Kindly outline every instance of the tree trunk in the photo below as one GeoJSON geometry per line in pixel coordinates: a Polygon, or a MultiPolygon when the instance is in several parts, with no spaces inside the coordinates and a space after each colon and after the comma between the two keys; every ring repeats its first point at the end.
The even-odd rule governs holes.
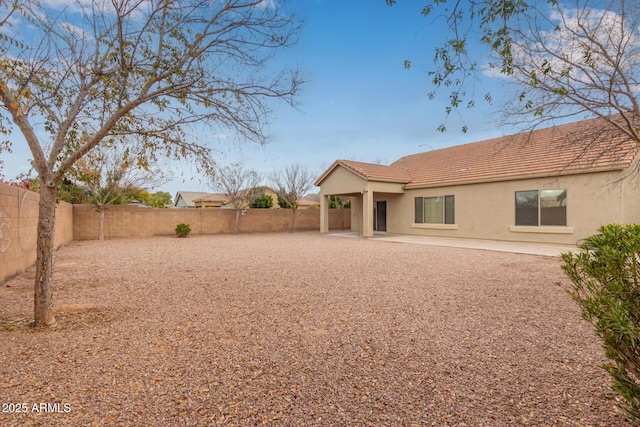
{"type": "Polygon", "coordinates": [[[292,207],[292,219],[291,232],[293,233],[295,228],[296,216],[296,209],[293,209],[292,207]]]}
{"type": "Polygon", "coordinates": [[[98,240],[103,241],[104,239],[104,222],[105,210],[104,208],[100,208],[99,213],[99,233],[98,240]]]}
{"type": "Polygon", "coordinates": [[[34,302],[34,318],[36,327],[44,327],[53,325],[56,322],[53,314],[53,299],[52,284],[53,262],[53,251],[55,232],[55,220],[57,192],[57,186],[51,186],[43,185],[40,190],[39,215],[37,230],[37,251],[34,302]]]}
{"type": "Polygon", "coordinates": [[[235,223],[235,227],[234,234],[238,234],[239,223],[240,217],[240,209],[236,209],[235,223]]]}

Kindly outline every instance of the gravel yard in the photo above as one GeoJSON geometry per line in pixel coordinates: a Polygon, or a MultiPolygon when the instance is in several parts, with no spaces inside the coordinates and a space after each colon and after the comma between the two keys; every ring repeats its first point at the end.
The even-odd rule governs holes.
{"type": "Polygon", "coordinates": [[[560,269],[560,259],[469,249],[405,244],[327,236],[314,233],[225,235],[73,242],[56,253],[55,295],[58,325],[43,332],[29,328],[33,307],[33,270],[4,284],[0,290],[0,425],[77,426],[256,426],[623,426],[627,424],[609,387],[609,378],[600,367],[605,361],[599,341],[566,292],[571,285],[560,269]]]}

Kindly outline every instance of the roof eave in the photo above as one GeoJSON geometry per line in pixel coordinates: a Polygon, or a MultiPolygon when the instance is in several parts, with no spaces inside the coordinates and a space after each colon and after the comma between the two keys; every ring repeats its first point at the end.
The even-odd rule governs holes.
{"type": "Polygon", "coordinates": [[[339,160],[337,160],[314,182],[314,186],[320,186],[321,182],[325,179],[339,166],[343,167],[346,171],[350,172],[359,177],[367,181],[371,181],[372,178],[362,173],[356,169],[346,164],[339,160]]]}
{"type": "Polygon", "coordinates": [[[410,182],[410,180],[404,179],[382,178],[384,177],[369,177],[364,179],[368,180],[366,181],[374,182],[395,183],[402,184],[406,184],[410,182]]]}
{"type": "Polygon", "coordinates": [[[335,168],[339,165],[343,166],[346,170],[353,172],[350,168],[345,167],[344,165],[340,163],[340,160],[336,160],[321,176],[314,181],[314,186],[320,186],[321,182],[328,177],[335,168]]]}
{"type": "Polygon", "coordinates": [[[314,183],[315,186],[320,186],[321,184],[338,166],[342,166],[346,171],[350,172],[366,181],[373,182],[379,182],[392,183],[405,184],[411,181],[408,179],[392,178],[377,176],[372,176],[364,174],[361,172],[338,160],[337,159],[314,183]]]}

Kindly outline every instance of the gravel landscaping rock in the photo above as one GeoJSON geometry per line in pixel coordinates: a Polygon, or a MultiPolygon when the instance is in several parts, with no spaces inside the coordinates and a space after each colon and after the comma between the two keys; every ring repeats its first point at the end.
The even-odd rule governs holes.
{"type": "Polygon", "coordinates": [[[324,236],[314,233],[194,236],[74,242],[56,252],[54,300],[58,323],[47,331],[30,328],[33,314],[33,270],[5,283],[0,290],[0,426],[217,426],[340,426],[630,426],[616,405],[617,397],[609,388],[609,377],[600,367],[605,361],[599,340],[567,293],[570,283],[561,271],[559,258],[324,236]]]}

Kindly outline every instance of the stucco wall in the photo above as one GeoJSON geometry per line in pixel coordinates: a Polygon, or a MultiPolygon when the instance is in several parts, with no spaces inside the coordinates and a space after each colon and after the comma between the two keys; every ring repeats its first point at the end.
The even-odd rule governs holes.
{"type": "MultiPolygon", "coordinates": [[[[35,263],[36,257],[36,245],[38,210],[39,194],[6,184],[0,183],[0,282],[24,271],[35,263]]],[[[56,212],[56,231],[54,244],[56,249],[73,240],[73,206],[62,201],[58,206],[56,212]]]]}
{"type": "Polygon", "coordinates": [[[322,182],[321,190],[321,194],[328,195],[353,194],[361,194],[368,184],[366,180],[338,165],[331,173],[328,178],[322,182]]]}
{"type": "Polygon", "coordinates": [[[590,174],[534,179],[408,190],[402,195],[379,193],[374,196],[374,200],[387,200],[387,232],[392,233],[487,239],[513,241],[571,244],[595,233],[601,224],[640,221],[639,203],[640,197],[640,186],[628,181],[620,181],[621,172],[603,172],[590,174]],[[515,192],[522,190],[567,189],[567,227],[537,227],[515,228],[515,192]],[[414,225],[414,198],[440,196],[455,195],[455,229],[422,228],[414,225]]]}
{"type": "Polygon", "coordinates": [[[623,223],[640,223],[640,155],[638,157],[629,170],[626,179],[620,183],[624,195],[622,208],[623,212],[623,223]]]}
{"type": "MultiPolygon", "coordinates": [[[[162,235],[175,235],[175,226],[180,223],[189,224],[192,234],[212,234],[233,233],[235,222],[235,211],[230,209],[164,209],[142,208],[135,206],[113,206],[105,212],[104,234],[106,239],[114,238],[143,237],[162,235]]],[[[240,218],[239,229],[240,233],[263,232],[276,232],[289,231],[291,222],[291,209],[250,209],[240,218]]],[[[73,233],[76,240],[96,239],[98,235],[98,213],[87,205],[74,205],[74,214],[73,233]]],[[[296,215],[296,230],[319,230],[320,214],[319,209],[299,209],[296,215]]],[[[341,229],[340,211],[330,210],[330,229],[341,229]]],[[[350,210],[343,210],[346,230],[350,228],[350,210]]]]}

